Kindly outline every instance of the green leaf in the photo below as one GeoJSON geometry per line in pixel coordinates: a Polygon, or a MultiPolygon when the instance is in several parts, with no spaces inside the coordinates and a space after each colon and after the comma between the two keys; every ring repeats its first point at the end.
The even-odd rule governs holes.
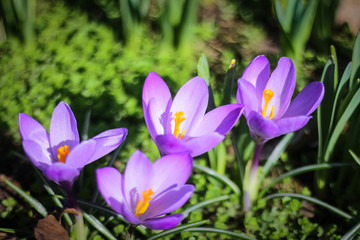
{"type": "Polygon", "coordinates": [[[233,190],[235,194],[240,195],[240,190],[238,186],[235,183],[225,176],[221,175],[220,174],[216,172],[211,169],[204,166],[202,166],[196,163],[194,163],[193,166],[198,169],[202,171],[220,181],[224,183],[228,186],[233,190]]]}
{"type": "Polygon", "coordinates": [[[43,205],[38,201],[25,192],[21,189],[6,179],[4,179],[4,182],[15,191],[22,197],[40,214],[44,217],[45,217],[48,215],[47,211],[43,205]]]}
{"type": "Polygon", "coordinates": [[[231,103],[232,90],[233,90],[234,83],[236,79],[236,63],[235,59],[233,59],[227,72],[226,79],[225,87],[223,93],[222,105],[228,104],[231,103]]]}
{"type": "Polygon", "coordinates": [[[349,150],[349,151],[353,158],[356,162],[359,166],[360,164],[360,160],[359,156],[358,156],[351,150],[349,150]]]}
{"type": "Polygon", "coordinates": [[[275,166],[280,156],[285,150],[290,143],[294,136],[294,133],[290,133],[286,135],[282,138],[282,139],[276,146],[268,158],[268,159],[266,162],[262,172],[259,178],[258,184],[260,185],[267,175],[271,168],[275,166]]]}
{"type": "Polygon", "coordinates": [[[202,53],[198,61],[197,68],[197,73],[199,77],[203,78],[206,82],[209,87],[210,85],[210,72],[208,62],[206,56],[203,54],[202,53]]]}
{"type": "Polygon", "coordinates": [[[353,239],[354,236],[355,238],[355,234],[357,234],[359,232],[360,228],[360,222],[358,223],[347,232],[340,240],[349,240],[353,239]]]}
{"type": "MultiPolygon", "coordinates": [[[[349,63],[346,68],[343,74],[337,89],[333,105],[330,122],[327,134],[327,137],[330,137],[332,131],[335,118],[337,110],[338,103],[340,95],[343,90],[345,90],[344,87],[348,81],[349,80],[352,67],[352,65],[353,64],[349,63]]],[[[337,67],[336,68],[337,70],[337,67]]]]}
{"type": "Polygon", "coordinates": [[[202,220],[200,221],[183,225],[181,225],[175,228],[168,230],[166,230],[158,234],[154,235],[147,239],[148,240],[153,240],[163,238],[163,237],[175,234],[180,233],[185,230],[189,228],[195,227],[208,223],[208,220],[202,220]]]}
{"type": "Polygon", "coordinates": [[[192,207],[189,208],[184,210],[182,213],[184,215],[183,219],[187,217],[190,213],[194,211],[202,208],[208,205],[219,202],[227,200],[230,198],[230,195],[224,195],[226,196],[222,196],[215,198],[204,201],[192,206],[192,207]]]}
{"type": "Polygon", "coordinates": [[[240,239],[243,239],[254,240],[256,239],[251,237],[244,235],[246,234],[237,233],[225,230],[215,228],[203,227],[199,227],[197,228],[193,228],[187,229],[184,231],[193,232],[203,232],[223,234],[226,235],[240,239]]]}
{"type": "Polygon", "coordinates": [[[328,164],[324,163],[322,164],[318,164],[310,165],[302,167],[295,169],[283,174],[278,177],[274,179],[260,192],[259,197],[260,198],[273,186],[277,183],[286,178],[301,174],[307,172],[317,170],[326,169],[330,169],[336,167],[352,166],[350,164],[344,163],[334,163],[328,164]]]}
{"type": "Polygon", "coordinates": [[[351,89],[354,84],[355,84],[357,79],[360,78],[360,30],[357,35],[353,51],[352,60],[353,67],[352,69],[350,81],[349,85],[349,89],[351,89]]]}
{"type": "Polygon", "coordinates": [[[92,215],[86,214],[88,213],[83,212],[83,215],[86,220],[96,229],[109,239],[113,240],[117,240],[116,239],[106,227],[96,218],[92,215]]]}
{"type": "Polygon", "coordinates": [[[301,194],[287,193],[278,193],[274,194],[268,195],[262,199],[267,200],[274,198],[283,197],[285,197],[296,198],[308,201],[323,207],[349,220],[351,220],[353,217],[349,214],[333,206],[315,198],[307,196],[301,194]]]}
{"type": "MultiPolygon", "coordinates": [[[[358,89],[356,93],[353,97],[342,116],[341,117],[338,122],[332,134],[326,149],[324,156],[324,161],[327,162],[330,160],[330,157],[337,141],[345,126],[347,122],[360,103],[360,89],[358,89]]],[[[353,86],[356,87],[358,86],[353,86]]]]}

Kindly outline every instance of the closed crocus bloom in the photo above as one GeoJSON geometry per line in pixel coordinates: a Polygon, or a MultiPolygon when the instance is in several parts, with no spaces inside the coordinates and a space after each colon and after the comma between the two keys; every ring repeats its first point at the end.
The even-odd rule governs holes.
{"type": "Polygon", "coordinates": [[[244,72],[242,76],[238,81],[237,102],[245,106],[244,112],[250,131],[252,137],[257,144],[262,144],[272,138],[295,131],[305,126],[311,117],[310,115],[318,106],[322,100],[324,95],[324,85],[320,82],[313,82],[309,84],[296,96],[291,103],[291,100],[295,86],[296,77],[295,68],[292,60],[286,57],[280,58],[277,66],[270,76],[270,64],[265,56],[257,56],[249,65],[244,72]]]}
{"type": "Polygon", "coordinates": [[[143,103],[144,117],[150,134],[157,146],[161,155],[185,152],[190,153],[192,157],[205,153],[217,145],[224,139],[224,135],[231,129],[238,120],[243,110],[243,105],[239,104],[231,104],[218,107],[205,114],[208,103],[208,87],[205,81],[201,77],[196,77],[190,80],[180,88],[173,101],[168,87],[161,77],[152,71],[146,78],[143,89],[143,103]]]}
{"type": "Polygon", "coordinates": [[[80,142],[79,137],[76,120],[73,113],[68,105],[64,102],[60,102],[53,111],[50,127],[50,132],[49,134],[41,124],[29,116],[23,113],[19,113],[19,128],[22,139],[22,143],[25,153],[34,165],[40,169],[47,178],[69,190],[83,167],[107,154],[119,146],[124,140],[127,134],[127,129],[123,128],[113,129],[104,132],[86,141],[80,142]]]}
{"type": "Polygon", "coordinates": [[[193,193],[194,189],[193,185],[185,184],[191,173],[192,169],[192,157],[188,154],[175,154],[164,156],[153,163],[141,152],[136,150],[127,163],[124,176],[114,168],[108,167],[97,169],[96,174],[97,182],[99,190],[105,200],[113,209],[124,217],[131,224],[136,225],[140,224],[152,229],[167,229],[175,227],[183,218],[182,214],[165,215],[181,207],[190,197],[193,193]]]}

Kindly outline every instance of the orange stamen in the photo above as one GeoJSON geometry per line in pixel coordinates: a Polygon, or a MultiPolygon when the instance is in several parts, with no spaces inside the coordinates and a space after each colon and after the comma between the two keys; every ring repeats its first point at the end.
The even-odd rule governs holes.
{"type": "Polygon", "coordinates": [[[69,148],[68,145],[63,145],[65,146],[60,147],[57,149],[58,153],[58,156],[59,162],[64,163],[65,163],[66,158],[69,154],[70,150],[69,152],[69,148]]]}
{"type": "Polygon", "coordinates": [[[149,201],[153,198],[150,197],[155,193],[151,190],[153,189],[149,189],[148,191],[142,191],[143,199],[144,200],[140,199],[139,200],[136,207],[136,216],[142,215],[147,209],[149,205],[149,201]]]}
{"type": "MultiPolygon", "coordinates": [[[[270,89],[268,90],[264,90],[263,93],[264,100],[265,102],[264,107],[262,111],[262,116],[265,117],[266,115],[267,108],[270,101],[274,95],[274,94],[270,89]]],[[[274,112],[274,107],[273,105],[270,113],[269,118],[270,119],[272,119],[274,112]]]]}
{"type": "MultiPolygon", "coordinates": [[[[175,120],[175,125],[173,135],[177,138],[179,137],[180,131],[180,125],[185,119],[186,121],[186,118],[182,116],[185,114],[181,111],[180,112],[176,112],[173,118],[174,122],[175,120]]],[[[183,130],[181,134],[180,139],[182,139],[184,135],[185,130],[183,130]]]]}

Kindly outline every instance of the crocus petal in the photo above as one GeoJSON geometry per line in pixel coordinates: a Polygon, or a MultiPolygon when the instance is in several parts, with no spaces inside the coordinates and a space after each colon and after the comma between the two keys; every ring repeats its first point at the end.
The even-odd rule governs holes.
{"type": "Polygon", "coordinates": [[[269,79],[270,73],[270,64],[268,60],[265,56],[261,55],[259,56],[258,56],[254,59],[252,61],[245,70],[242,76],[243,80],[244,79],[254,86],[256,90],[256,97],[257,99],[261,99],[266,85],[269,79]]]}
{"type": "Polygon", "coordinates": [[[242,78],[238,80],[238,89],[236,97],[237,101],[237,103],[242,104],[244,104],[244,108],[245,116],[249,116],[247,115],[252,111],[259,111],[260,109],[259,103],[258,99],[256,95],[256,90],[254,86],[243,78],[242,78]]]}
{"type": "Polygon", "coordinates": [[[146,219],[163,215],[171,212],[179,208],[190,198],[193,193],[194,189],[194,185],[183,185],[183,186],[166,192],[165,194],[151,201],[149,207],[145,213],[144,216],[146,219]]]}
{"type": "Polygon", "coordinates": [[[185,145],[185,141],[179,139],[174,136],[175,135],[169,134],[164,134],[166,135],[161,135],[157,136],[155,140],[156,144],[158,147],[159,151],[162,156],[164,155],[178,153],[186,153],[190,152],[190,149],[185,145]]]}
{"type": "MultiPolygon", "coordinates": [[[[290,58],[281,57],[276,68],[272,73],[268,82],[265,89],[273,91],[274,95],[271,99],[268,106],[267,111],[267,117],[271,110],[271,106],[274,106],[274,111],[273,120],[280,119],[288,107],[295,87],[296,75],[294,64],[290,58]]],[[[264,106],[264,99],[262,98],[261,110],[264,106]]]]}
{"type": "Polygon", "coordinates": [[[44,149],[39,143],[32,140],[23,140],[22,144],[25,152],[28,157],[33,164],[41,170],[45,170],[48,166],[52,164],[51,156],[48,150],[44,149]]]}
{"type": "Polygon", "coordinates": [[[146,121],[147,126],[151,137],[155,139],[157,135],[171,133],[171,125],[170,123],[172,119],[171,116],[170,110],[170,106],[165,110],[160,109],[158,102],[158,100],[154,98],[152,98],[149,102],[147,109],[144,109],[144,115],[147,115],[148,121],[146,121]]]}
{"type": "MultiPolygon", "coordinates": [[[[174,98],[172,106],[170,110],[173,115],[177,112],[183,112],[186,119],[180,126],[181,128],[185,130],[185,135],[191,131],[191,127],[196,125],[200,121],[206,110],[208,102],[208,87],[204,79],[199,77],[195,77],[190,80],[181,87],[174,98]]],[[[174,124],[174,121],[171,122],[174,124]]]]}
{"type": "Polygon", "coordinates": [[[312,82],[305,87],[295,98],[291,103],[289,107],[285,113],[282,118],[286,118],[300,116],[302,115],[306,116],[311,114],[318,106],[321,102],[323,98],[324,94],[324,87],[322,83],[320,82],[312,82]]]}
{"type": "Polygon", "coordinates": [[[80,170],[87,164],[92,157],[94,153],[96,142],[93,140],[87,140],[89,141],[84,141],[71,150],[65,161],[65,164],[71,166],[72,168],[76,168],[80,170]]]}
{"type": "Polygon", "coordinates": [[[274,137],[279,135],[279,130],[277,124],[272,120],[265,118],[261,115],[259,113],[252,111],[249,115],[247,119],[248,124],[250,132],[254,141],[260,144],[261,144],[270,139],[274,137]]]}
{"type": "Polygon", "coordinates": [[[181,186],[185,184],[191,173],[193,164],[193,158],[188,154],[172,154],[163,157],[154,162],[153,166],[154,174],[155,179],[152,185],[152,190],[156,193],[154,194],[158,194],[167,189],[176,186],[181,186]]]}
{"type": "Polygon", "coordinates": [[[224,105],[216,108],[206,114],[196,128],[192,131],[191,135],[195,137],[196,136],[208,135],[209,133],[216,132],[222,135],[224,135],[233,127],[240,117],[243,110],[244,106],[240,104],[227,104],[229,105],[224,105]]]}
{"type": "Polygon", "coordinates": [[[187,141],[186,141],[185,145],[190,151],[192,157],[195,157],[204,153],[215,147],[217,145],[225,138],[224,135],[222,135],[216,132],[214,132],[209,134],[198,137],[196,137],[192,138],[187,141]]]}
{"type": "Polygon", "coordinates": [[[41,148],[50,152],[50,146],[49,135],[43,126],[38,122],[26,114],[20,113],[19,116],[19,128],[22,140],[32,140],[39,144],[41,148]]]}
{"type": "Polygon", "coordinates": [[[116,169],[112,167],[104,167],[106,168],[101,168],[96,170],[96,174],[97,184],[99,190],[101,194],[107,203],[109,205],[116,211],[121,214],[122,212],[121,205],[122,205],[124,201],[123,192],[123,178],[120,172],[116,169]]]}
{"type": "Polygon", "coordinates": [[[68,184],[71,186],[77,177],[79,176],[80,172],[79,170],[72,167],[66,164],[62,163],[54,163],[54,164],[50,166],[44,171],[44,175],[49,179],[55,182],[60,185],[68,184]]]}
{"type": "Polygon", "coordinates": [[[109,153],[119,146],[125,139],[127,135],[127,131],[128,132],[126,128],[116,128],[118,129],[114,129],[108,130],[99,134],[92,138],[90,139],[95,141],[96,143],[95,150],[91,159],[87,164],[88,164],[100,158],[109,153]]]}
{"type": "MultiPolygon", "coordinates": [[[[140,193],[143,191],[150,189],[152,185],[151,186],[153,175],[153,169],[151,161],[146,157],[146,155],[138,150],[136,150],[130,158],[126,166],[124,177],[125,187],[124,191],[127,202],[131,204],[133,203],[130,193],[132,191],[135,189],[140,193]]],[[[135,206],[130,206],[133,207],[135,206]]]]}
{"type": "Polygon", "coordinates": [[[77,123],[73,113],[70,108],[69,105],[64,102],[60,102],[56,107],[53,112],[50,127],[50,140],[53,153],[54,156],[57,156],[57,149],[62,146],[67,145],[71,151],[73,147],[79,144],[79,135],[77,127],[77,123]]]}
{"type": "Polygon", "coordinates": [[[278,136],[281,135],[292,132],[296,131],[304,127],[311,117],[307,116],[296,116],[298,117],[284,118],[283,118],[277,121],[278,126],[279,130],[278,136]]]}
{"type": "Polygon", "coordinates": [[[174,227],[180,223],[183,217],[183,215],[181,214],[174,214],[172,215],[168,215],[168,216],[151,219],[144,221],[141,224],[151,229],[159,230],[163,230],[170,229],[174,227]]]}
{"type": "Polygon", "coordinates": [[[165,82],[161,78],[160,76],[153,72],[150,72],[144,83],[142,99],[144,114],[145,121],[149,129],[150,135],[154,139],[156,135],[161,134],[163,127],[161,121],[163,112],[169,112],[172,102],[171,94],[165,82]],[[148,110],[151,99],[155,100],[152,103],[151,111],[148,110]],[[152,116],[149,115],[151,112],[152,116]]]}

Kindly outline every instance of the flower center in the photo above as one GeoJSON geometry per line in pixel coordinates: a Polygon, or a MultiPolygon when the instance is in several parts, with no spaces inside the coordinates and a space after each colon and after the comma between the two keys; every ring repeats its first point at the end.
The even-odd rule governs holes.
{"type": "MultiPolygon", "coordinates": [[[[262,116],[265,117],[266,115],[266,113],[269,102],[274,95],[274,94],[269,88],[268,90],[264,90],[263,92],[263,96],[265,101],[264,107],[262,111],[262,116]]],[[[272,119],[274,112],[274,106],[272,106],[271,111],[269,117],[269,119],[272,119]]]]}
{"type": "Polygon", "coordinates": [[[70,151],[69,152],[69,148],[68,145],[63,145],[65,146],[60,147],[57,149],[59,162],[64,163],[65,163],[65,160],[67,156],[68,156],[70,151]]]}
{"type": "MultiPolygon", "coordinates": [[[[175,120],[175,125],[173,135],[177,138],[179,137],[180,131],[180,125],[185,119],[186,121],[186,118],[182,116],[185,114],[181,111],[180,112],[176,112],[173,118],[174,122],[175,120]]],[[[180,139],[182,139],[184,135],[185,131],[185,129],[183,129],[181,135],[180,134],[180,139]]]]}
{"type": "Polygon", "coordinates": [[[147,209],[149,205],[149,201],[153,198],[150,197],[155,193],[151,190],[153,189],[149,189],[148,191],[142,191],[143,199],[139,199],[139,200],[136,207],[136,216],[142,215],[147,209]]]}

